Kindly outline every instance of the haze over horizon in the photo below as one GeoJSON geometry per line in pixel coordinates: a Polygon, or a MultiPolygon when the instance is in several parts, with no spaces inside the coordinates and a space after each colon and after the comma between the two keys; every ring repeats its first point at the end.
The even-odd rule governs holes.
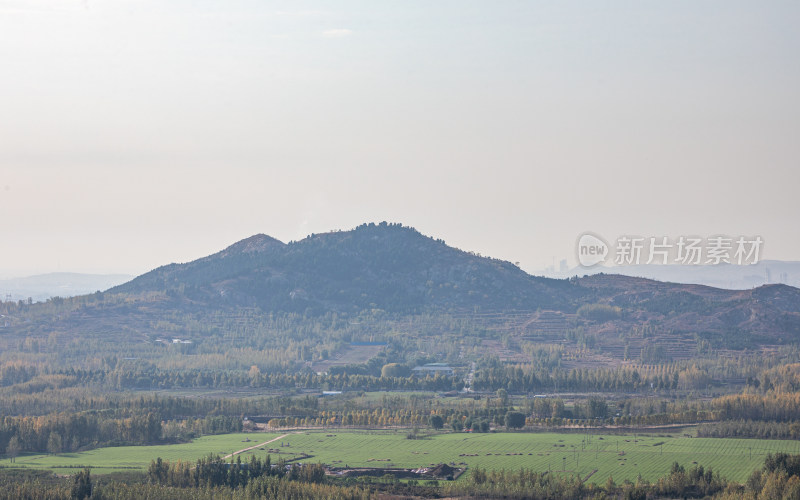
{"type": "Polygon", "coordinates": [[[762,236],[763,259],[800,260],[800,234],[796,230],[800,113],[800,33],[793,27],[800,14],[797,2],[672,2],[668,4],[572,2],[554,5],[530,2],[406,2],[388,5],[372,2],[206,2],[7,0],[0,3],[0,55],[6,76],[0,82],[0,209],[4,214],[0,278],[57,271],[139,274],[168,263],[191,261],[259,232],[286,241],[369,222],[400,222],[455,247],[514,262],[532,273],[565,258],[574,261],[576,237],[589,230],[613,239],[620,235],[663,236],[699,235],[762,236]]]}

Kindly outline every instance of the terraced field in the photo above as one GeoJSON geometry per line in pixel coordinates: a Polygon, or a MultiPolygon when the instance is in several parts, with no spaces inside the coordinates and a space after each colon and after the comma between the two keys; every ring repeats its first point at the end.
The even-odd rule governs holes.
{"type": "MultiPolygon", "coordinates": [[[[602,484],[611,474],[617,482],[626,479],[635,480],[638,475],[651,480],[666,474],[675,460],[688,468],[695,463],[711,468],[732,480],[744,481],[753,470],[761,466],[766,453],[780,451],[800,454],[800,441],[725,439],[647,436],[643,437],[609,435],[496,433],[492,434],[443,434],[424,439],[410,440],[405,438],[405,432],[358,431],[294,432],[266,446],[242,453],[244,460],[253,452],[264,456],[271,447],[273,460],[278,456],[293,458],[303,454],[312,455],[311,461],[339,466],[414,467],[440,463],[453,463],[470,467],[502,468],[511,469],[525,467],[540,470],[561,471],[586,477],[594,471],[589,480],[602,484]]],[[[257,433],[204,437],[187,444],[158,446],[105,448],[82,453],[64,454],[56,456],[34,455],[19,457],[15,465],[19,467],[47,468],[67,474],[82,466],[100,467],[94,473],[125,469],[145,469],[151,459],[159,456],[169,460],[194,460],[209,453],[227,454],[283,435],[257,433]]]]}

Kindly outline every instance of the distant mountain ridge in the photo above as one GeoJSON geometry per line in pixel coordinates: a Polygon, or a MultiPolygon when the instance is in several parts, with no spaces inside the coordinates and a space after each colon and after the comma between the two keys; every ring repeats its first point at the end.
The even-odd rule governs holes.
{"type": "Polygon", "coordinates": [[[17,278],[4,279],[0,280],[0,300],[25,300],[29,298],[33,301],[43,301],[53,297],[68,297],[88,294],[97,291],[104,291],[134,278],[134,276],[123,274],[97,274],[56,272],[17,278]]]}
{"type": "Polygon", "coordinates": [[[800,286],[800,262],[792,261],[762,260],[755,264],[747,265],[728,264],[708,265],[682,265],[678,264],[664,265],[649,264],[585,267],[581,266],[555,271],[551,268],[533,273],[557,279],[602,273],[623,275],[676,283],[691,284],[700,284],[729,289],[749,289],[768,284],[786,284],[796,287],[800,286]]]}

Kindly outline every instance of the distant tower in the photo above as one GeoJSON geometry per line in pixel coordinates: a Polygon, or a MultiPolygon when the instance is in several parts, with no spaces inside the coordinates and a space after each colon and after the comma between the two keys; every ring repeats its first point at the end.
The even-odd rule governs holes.
{"type": "Polygon", "coordinates": [[[770,268],[765,268],[765,284],[770,284],[771,282],[771,273],[769,269],[770,268]]]}

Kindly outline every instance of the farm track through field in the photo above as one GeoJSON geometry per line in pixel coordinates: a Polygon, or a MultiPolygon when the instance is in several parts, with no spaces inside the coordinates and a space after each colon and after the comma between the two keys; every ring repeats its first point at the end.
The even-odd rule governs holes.
{"type": "Polygon", "coordinates": [[[584,482],[584,483],[590,479],[592,475],[593,475],[599,470],[597,469],[593,469],[587,476],[583,478],[582,482],[584,482]]]}
{"type": "Polygon", "coordinates": [[[223,460],[226,460],[236,455],[259,448],[265,445],[284,438],[288,437],[291,433],[287,433],[264,442],[253,446],[236,451],[223,457],[223,460]]]}

